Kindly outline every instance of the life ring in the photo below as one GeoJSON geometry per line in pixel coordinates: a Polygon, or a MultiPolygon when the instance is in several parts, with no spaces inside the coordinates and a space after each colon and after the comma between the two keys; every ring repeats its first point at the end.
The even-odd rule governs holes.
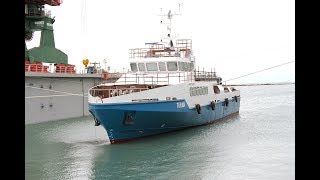
{"type": "Polygon", "coordinates": [[[228,98],[225,98],[225,105],[228,106],[229,102],[228,98]]]}
{"type": "Polygon", "coordinates": [[[210,105],[212,110],[215,110],[215,105],[214,101],[211,101],[210,105]]]}
{"type": "Polygon", "coordinates": [[[238,102],[238,97],[236,96],[234,97],[236,102],[238,102]]]}
{"type": "Polygon", "coordinates": [[[198,114],[201,114],[201,108],[200,104],[196,104],[196,106],[195,106],[198,114]]]}

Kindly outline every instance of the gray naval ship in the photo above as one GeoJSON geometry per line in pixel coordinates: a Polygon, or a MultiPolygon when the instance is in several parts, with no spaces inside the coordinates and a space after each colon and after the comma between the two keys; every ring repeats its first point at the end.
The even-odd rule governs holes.
{"type": "Polygon", "coordinates": [[[35,31],[41,31],[40,46],[29,49],[25,46],[25,124],[29,124],[80,117],[89,115],[88,106],[87,92],[89,88],[103,82],[114,82],[120,77],[120,73],[111,73],[99,68],[96,63],[89,63],[87,60],[82,61],[86,67],[83,71],[78,72],[75,66],[68,63],[68,55],[55,47],[53,28],[54,18],[51,17],[51,12],[45,9],[45,5],[54,6],[60,6],[62,0],[47,0],[43,1],[35,0],[25,0],[25,41],[31,41],[35,31]]]}

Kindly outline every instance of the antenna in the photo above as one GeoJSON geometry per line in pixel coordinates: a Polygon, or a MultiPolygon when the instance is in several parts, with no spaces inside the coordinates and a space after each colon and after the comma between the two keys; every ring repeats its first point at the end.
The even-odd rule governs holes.
{"type": "Polygon", "coordinates": [[[181,15],[180,12],[180,6],[184,4],[180,3],[178,3],[179,7],[179,13],[172,13],[172,12],[170,9],[167,14],[162,13],[162,8],[160,8],[160,15],[158,16],[162,16],[167,17],[167,22],[163,22],[161,19],[160,24],[167,25],[166,30],[167,28],[167,32],[165,38],[166,36],[166,39],[172,40],[173,35],[172,37],[171,33],[172,27],[172,21],[171,23],[172,18],[176,15],[181,15]]]}
{"type": "Polygon", "coordinates": [[[182,4],[184,3],[178,3],[179,7],[179,14],[180,12],[180,6],[184,5],[182,4]]]}

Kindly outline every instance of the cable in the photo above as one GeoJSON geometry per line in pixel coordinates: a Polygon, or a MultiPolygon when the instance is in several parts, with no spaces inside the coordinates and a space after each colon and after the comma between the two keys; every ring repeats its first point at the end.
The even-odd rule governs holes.
{"type": "Polygon", "coordinates": [[[282,66],[286,64],[288,64],[296,61],[291,61],[289,62],[288,62],[278,65],[271,67],[261,70],[254,72],[244,75],[234,78],[232,78],[228,80],[222,81],[223,82],[231,81],[232,80],[237,79],[250,75],[258,73],[264,71],[278,67],[282,66]]]}
{"type": "MultiPolygon", "coordinates": [[[[274,66],[261,70],[254,72],[244,75],[234,78],[228,79],[230,80],[222,81],[223,82],[224,82],[232,80],[237,79],[250,75],[258,73],[264,71],[278,67],[291,63],[296,61],[291,61],[289,62],[284,63],[274,66]]],[[[181,95],[190,93],[189,90],[188,92],[185,92],[178,94],[175,95],[181,95]]]]}
{"type": "Polygon", "coordinates": [[[64,95],[57,95],[41,96],[29,96],[24,98],[28,99],[33,98],[48,97],[61,96],[79,96],[81,97],[86,96],[84,95],[89,93],[77,94],[67,92],[59,91],[48,89],[41,88],[28,86],[24,86],[26,87],[40,90],[54,92],[58,93],[62,93],[64,95]]]}

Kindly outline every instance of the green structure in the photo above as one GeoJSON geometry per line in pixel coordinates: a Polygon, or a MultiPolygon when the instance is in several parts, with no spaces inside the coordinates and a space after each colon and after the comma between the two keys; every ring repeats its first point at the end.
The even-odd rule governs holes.
{"type": "Polygon", "coordinates": [[[68,56],[63,52],[55,47],[53,28],[53,23],[55,22],[54,18],[51,18],[51,13],[44,8],[45,4],[52,6],[58,6],[61,4],[61,0],[25,0],[25,40],[29,41],[32,40],[33,35],[34,31],[41,31],[41,36],[40,43],[39,47],[35,47],[28,50],[25,43],[25,60],[29,60],[31,62],[59,63],[64,64],[68,64],[68,56]]]}

